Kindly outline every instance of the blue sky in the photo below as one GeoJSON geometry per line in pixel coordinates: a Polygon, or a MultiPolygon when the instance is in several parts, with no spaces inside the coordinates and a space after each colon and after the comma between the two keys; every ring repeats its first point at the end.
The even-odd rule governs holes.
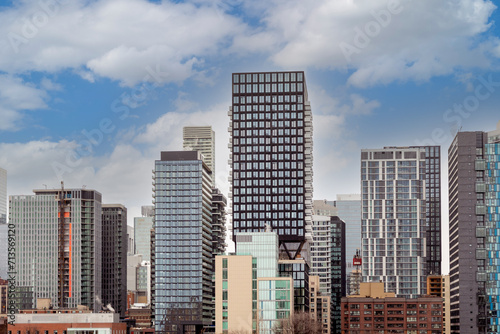
{"type": "Polygon", "coordinates": [[[228,122],[227,110],[230,103],[230,76],[231,72],[304,70],[314,117],[314,198],[333,199],[338,194],[359,192],[359,149],[429,143],[441,144],[445,154],[456,130],[493,130],[500,119],[500,43],[499,12],[493,2],[482,0],[389,0],[272,0],[268,1],[214,0],[169,1],[121,0],[66,1],[51,0],[0,2],[0,166],[8,170],[8,194],[30,194],[33,188],[57,187],[62,178],[68,188],[85,186],[102,191],[105,203],[121,203],[127,206],[131,217],[139,214],[140,206],[151,204],[151,169],[161,150],[176,150],[182,147],[182,127],[186,125],[212,125],[216,132],[217,148],[217,184],[227,194],[228,122]],[[455,106],[465,105],[461,112],[455,106]]]}

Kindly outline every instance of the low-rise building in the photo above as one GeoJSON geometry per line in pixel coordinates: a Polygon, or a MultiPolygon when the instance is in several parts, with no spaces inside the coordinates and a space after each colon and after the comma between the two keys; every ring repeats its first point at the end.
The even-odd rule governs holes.
{"type": "Polygon", "coordinates": [[[443,303],[442,298],[430,296],[415,298],[394,297],[394,293],[385,293],[382,281],[381,283],[361,283],[361,294],[342,298],[341,311],[342,309],[342,323],[341,321],[342,334],[363,333],[412,333],[441,334],[443,329],[443,303]]]}
{"type": "Polygon", "coordinates": [[[116,313],[93,313],[87,310],[73,309],[43,310],[21,310],[20,313],[16,314],[14,323],[7,326],[7,334],[27,333],[52,334],[77,334],[81,333],[92,334],[127,334],[127,325],[120,322],[120,315],[116,313]]]}

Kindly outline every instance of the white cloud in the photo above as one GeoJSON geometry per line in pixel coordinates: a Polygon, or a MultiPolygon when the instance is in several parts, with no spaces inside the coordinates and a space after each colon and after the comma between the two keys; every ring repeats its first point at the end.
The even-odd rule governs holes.
{"type": "MultiPolygon", "coordinates": [[[[277,65],[287,68],[313,67],[326,69],[355,70],[349,80],[350,84],[361,87],[401,80],[425,81],[434,76],[450,74],[455,68],[487,68],[494,59],[492,55],[498,55],[498,37],[486,38],[480,34],[487,32],[491,25],[490,18],[496,7],[490,0],[435,1],[431,0],[410,1],[364,0],[360,1],[344,0],[335,1],[323,0],[317,1],[277,0],[270,3],[262,15],[262,22],[266,25],[266,29],[258,35],[265,45],[278,45],[270,57],[277,65]]],[[[257,43],[249,43],[245,50],[253,50],[261,46],[257,43]]],[[[252,36],[243,36],[243,41],[252,40],[252,36]]],[[[245,46],[237,40],[235,44],[241,48],[245,46]]]]}
{"type": "Polygon", "coordinates": [[[23,112],[30,110],[45,109],[48,107],[46,103],[48,96],[45,90],[40,89],[31,84],[25,82],[20,78],[9,75],[0,75],[0,130],[15,130],[19,128],[19,124],[23,117],[23,112]]]}
{"type": "MultiPolygon", "coordinates": [[[[164,82],[179,82],[195,74],[199,58],[217,53],[220,47],[231,42],[231,38],[245,27],[238,20],[213,7],[186,3],[174,3],[167,1],[157,4],[142,0],[104,0],[88,2],[81,0],[58,5],[52,14],[37,2],[26,2],[0,12],[0,33],[8,39],[3,43],[9,46],[0,50],[0,70],[8,72],[40,71],[55,72],[66,69],[73,69],[90,81],[100,76],[116,80],[125,85],[132,86],[142,81],[148,74],[147,67],[154,68],[159,67],[169,75],[162,78],[164,82]],[[46,21],[40,22],[36,20],[40,17],[45,17],[46,21]]],[[[155,82],[155,78],[151,76],[146,81],[155,82]]]]}

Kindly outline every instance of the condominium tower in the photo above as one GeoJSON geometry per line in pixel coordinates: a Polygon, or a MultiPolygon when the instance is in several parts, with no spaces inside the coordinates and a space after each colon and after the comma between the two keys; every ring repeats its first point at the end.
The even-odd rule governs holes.
{"type": "Polygon", "coordinates": [[[500,331],[500,284],[498,278],[500,271],[498,264],[500,260],[499,249],[500,243],[500,122],[497,130],[488,133],[480,131],[472,132],[458,132],[451,145],[448,152],[450,236],[450,287],[451,333],[492,333],[500,331]]]}
{"type": "MultiPolygon", "coordinates": [[[[215,173],[215,132],[213,131],[211,126],[187,126],[183,128],[183,150],[191,150],[200,151],[203,155],[204,162],[205,162],[212,173],[215,173]]],[[[212,185],[215,186],[215,178],[212,174],[212,185]]]]}
{"type": "MultiPolygon", "coordinates": [[[[16,280],[16,288],[27,293],[28,304],[35,308],[37,298],[49,298],[54,308],[75,308],[79,305],[84,305],[95,311],[101,310],[101,200],[101,194],[95,190],[81,189],[66,189],[62,188],[53,190],[34,190],[35,195],[22,195],[10,196],[9,219],[15,228],[16,238],[15,252],[16,280]]],[[[21,300],[19,304],[27,304],[21,300]]]]}
{"type": "Polygon", "coordinates": [[[126,299],[127,295],[127,250],[128,246],[127,229],[127,208],[120,204],[104,204],[102,207],[102,274],[101,278],[102,286],[102,301],[103,305],[109,305],[118,313],[123,317],[127,307],[126,299]]]}
{"type": "Polygon", "coordinates": [[[398,297],[416,298],[426,292],[426,276],[431,273],[440,272],[441,249],[440,234],[440,149],[437,145],[427,147],[387,147],[383,149],[365,149],[361,153],[362,205],[362,270],[364,282],[384,282],[387,291],[396,293],[398,297]]]}
{"type": "Polygon", "coordinates": [[[281,258],[294,259],[299,257],[308,258],[303,250],[306,239],[306,225],[311,225],[312,207],[312,116],[303,72],[287,72],[234,73],[232,77],[232,105],[229,110],[230,122],[229,126],[231,155],[230,165],[232,170],[230,178],[232,186],[233,238],[235,242],[238,232],[252,232],[263,231],[268,224],[279,236],[281,258]]]}
{"type": "Polygon", "coordinates": [[[212,320],[212,240],[212,225],[211,202],[212,198],[210,170],[203,160],[200,151],[175,151],[173,152],[161,152],[161,159],[155,161],[154,182],[155,219],[154,224],[154,258],[151,259],[154,264],[153,277],[154,287],[154,326],[156,332],[169,333],[201,333],[204,326],[210,325],[212,320]]]}

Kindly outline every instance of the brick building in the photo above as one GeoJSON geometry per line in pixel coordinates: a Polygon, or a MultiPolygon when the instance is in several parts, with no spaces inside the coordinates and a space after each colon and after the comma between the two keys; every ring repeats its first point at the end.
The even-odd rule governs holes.
{"type": "Polygon", "coordinates": [[[383,283],[361,283],[361,295],[346,297],[342,298],[342,317],[341,322],[342,334],[376,334],[399,333],[404,334],[408,333],[417,334],[441,334],[443,325],[443,305],[442,298],[427,296],[413,299],[390,296],[390,293],[383,293],[383,283]],[[374,289],[367,288],[367,285],[376,285],[374,289]]]}

